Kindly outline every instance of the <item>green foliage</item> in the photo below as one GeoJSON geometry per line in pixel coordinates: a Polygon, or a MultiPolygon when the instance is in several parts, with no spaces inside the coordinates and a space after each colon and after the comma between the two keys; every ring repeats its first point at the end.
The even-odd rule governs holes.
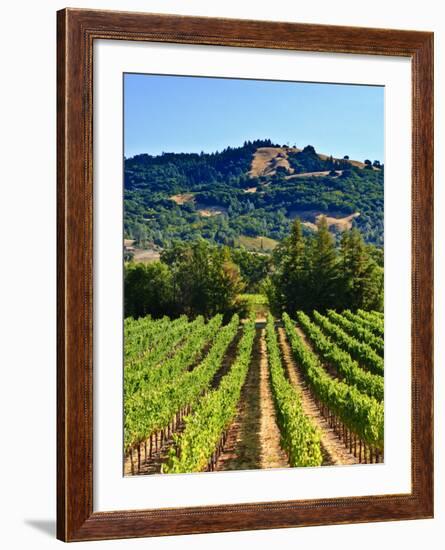
{"type": "Polygon", "coordinates": [[[360,317],[368,321],[374,325],[377,330],[383,334],[384,328],[384,319],[381,311],[365,310],[360,309],[356,312],[360,317]]]}
{"type": "Polygon", "coordinates": [[[163,473],[185,473],[202,471],[206,468],[211,457],[220,442],[223,433],[229,426],[235,416],[242,387],[248,372],[255,333],[255,323],[253,319],[245,323],[243,335],[239,343],[237,356],[228,374],[223,377],[218,388],[207,393],[200,401],[193,414],[186,418],[186,427],[180,436],[176,437],[175,446],[171,448],[167,464],[163,465],[163,473]]]}
{"type": "Polygon", "coordinates": [[[235,313],[244,314],[244,306],[238,299],[239,293],[243,291],[244,287],[238,266],[233,262],[230,251],[227,247],[212,246],[202,239],[191,244],[177,243],[162,254],[161,261],[145,264],[130,263],[126,265],[124,282],[125,304],[125,315],[136,317],[149,314],[156,318],[166,314],[173,317],[184,313],[191,317],[199,315],[209,318],[219,313],[223,313],[226,319],[235,313]]]}
{"type": "Polygon", "coordinates": [[[355,359],[366,369],[375,374],[379,375],[383,375],[384,371],[384,361],[371,347],[349,335],[339,327],[318,312],[314,312],[314,316],[316,321],[331,338],[343,349],[355,359]]]}
{"type": "Polygon", "coordinates": [[[228,317],[238,310],[237,297],[244,288],[238,266],[232,261],[230,249],[212,246],[202,239],[187,246],[178,247],[178,253],[173,256],[169,254],[162,257],[163,261],[167,262],[173,275],[174,287],[174,303],[179,305],[182,311],[191,316],[198,314],[210,317],[222,311],[228,317]]]}
{"type": "Polygon", "coordinates": [[[341,267],[343,274],[343,287],[342,292],[344,296],[344,300],[348,308],[355,310],[362,308],[369,310],[383,310],[383,291],[384,283],[383,268],[378,265],[370,253],[370,248],[366,246],[358,230],[353,228],[351,231],[343,233],[341,241],[341,267]]]}
{"type": "MultiPolygon", "coordinates": [[[[343,337],[341,329],[330,323],[328,319],[314,311],[314,317],[323,330],[317,326],[302,312],[298,312],[297,317],[300,326],[311,342],[314,348],[326,363],[335,367],[338,373],[347,383],[355,386],[360,391],[380,401],[383,401],[384,395],[384,388],[383,377],[363,370],[356,361],[352,359],[350,354],[342,349],[343,337]],[[328,335],[327,337],[323,332],[324,330],[328,335]],[[340,346],[337,344],[340,340],[340,346]]],[[[351,338],[353,345],[360,344],[360,343],[351,338]]]]}
{"type": "MultiPolygon", "coordinates": [[[[239,295],[247,290],[251,294],[260,292],[266,295],[272,311],[277,313],[300,310],[310,312],[315,309],[323,313],[330,309],[345,310],[372,309],[383,308],[383,268],[378,266],[371,253],[372,245],[365,245],[358,231],[353,229],[342,238],[341,245],[337,247],[333,236],[328,230],[325,218],[321,216],[316,233],[304,236],[301,223],[297,218],[293,223],[290,234],[276,248],[272,256],[249,252],[245,250],[213,245],[202,239],[189,243],[175,242],[161,253],[161,260],[147,264],[127,263],[125,269],[125,316],[137,317],[148,315],[157,318],[167,315],[174,318],[184,313],[191,318],[201,314],[207,319],[221,312],[227,320],[235,313],[245,316],[250,305],[239,295]]],[[[360,324],[370,324],[372,320],[361,316],[360,324]]],[[[380,331],[379,326],[369,330],[380,331]]]]}
{"type": "Polygon", "coordinates": [[[342,169],[350,166],[346,158],[339,160],[340,159],[335,159],[331,156],[325,159],[321,158],[316,152],[314,146],[308,145],[301,151],[288,154],[289,163],[296,173],[314,172],[323,171],[331,171],[342,170],[342,169]]]}
{"type": "Polygon", "coordinates": [[[171,272],[166,265],[158,262],[147,264],[141,264],[129,263],[125,265],[124,276],[124,299],[125,317],[131,316],[136,318],[145,316],[151,314],[155,317],[160,317],[164,315],[171,315],[171,306],[173,299],[173,281],[171,272]]]}
{"type": "Polygon", "coordinates": [[[191,323],[185,321],[183,325],[178,325],[174,328],[158,334],[156,341],[156,349],[134,362],[125,364],[124,393],[125,397],[134,396],[143,387],[147,397],[150,391],[156,392],[163,380],[173,380],[185,369],[189,368],[199,357],[206,344],[211,341],[215,333],[220,327],[222,320],[222,315],[217,315],[206,326],[201,316],[191,323]]]}
{"type": "Polygon", "coordinates": [[[261,283],[265,278],[271,269],[271,259],[268,255],[249,252],[243,248],[234,248],[231,252],[231,256],[234,263],[238,265],[240,272],[240,274],[245,284],[245,288],[246,292],[255,293],[259,290],[261,283]]]}
{"type": "Polygon", "coordinates": [[[377,336],[359,324],[349,320],[343,316],[332,310],[331,309],[328,313],[329,318],[336,324],[346,332],[372,348],[382,357],[384,353],[384,341],[382,337],[377,336]]]}
{"type": "Polygon", "coordinates": [[[236,314],[229,324],[218,331],[221,318],[219,316],[188,336],[183,349],[174,354],[169,362],[153,370],[143,369],[137,386],[131,380],[132,374],[125,369],[124,376],[125,395],[124,404],[124,442],[126,452],[148,438],[152,434],[167,427],[177,414],[187,406],[193,408],[207,389],[216,372],[220,367],[227,348],[238,330],[239,319],[236,314]],[[188,369],[203,348],[204,341],[212,341],[212,346],[200,363],[190,371],[188,369]]]}
{"type": "Polygon", "coordinates": [[[316,356],[302,341],[296,331],[293,323],[288,315],[284,312],[283,320],[291,348],[295,357],[315,395],[323,403],[350,429],[359,436],[362,440],[376,448],[382,451],[384,443],[384,409],[383,404],[361,392],[355,387],[334,379],[329,376],[316,356]]]}
{"type": "Polygon", "coordinates": [[[359,232],[355,229],[345,233],[340,248],[336,247],[332,234],[328,231],[325,218],[321,217],[318,224],[318,231],[314,234],[304,237],[299,219],[294,221],[290,236],[284,239],[273,253],[274,270],[266,287],[272,310],[276,312],[302,310],[310,313],[314,309],[324,312],[331,309],[383,308],[383,269],[378,266],[370,252],[370,246],[365,245],[359,232]]]}
{"type": "Polygon", "coordinates": [[[309,286],[310,272],[309,255],[306,251],[307,247],[307,239],[303,239],[301,222],[298,219],[293,223],[290,235],[280,243],[274,253],[274,258],[275,271],[267,288],[270,303],[274,310],[279,310],[282,306],[291,311],[295,310],[307,303],[310,299],[307,293],[309,286]]]}
{"type": "Polygon", "coordinates": [[[273,318],[270,314],[267,319],[266,334],[269,367],[271,376],[271,385],[277,414],[277,418],[281,433],[281,444],[287,453],[291,467],[302,466],[320,466],[323,460],[320,441],[321,437],[319,430],[315,427],[304,413],[298,391],[290,384],[285,375],[281,360],[279,348],[275,330],[275,323],[273,318]]]}
{"type": "Polygon", "coordinates": [[[311,244],[308,261],[309,265],[309,286],[308,290],[313,301],[318,305],[318,309],[323,311],[338,300],[337,292],[340,282],[340,275],[338,267],[338,255],[332,234],[328,230],[326,218],[322,217],[318,224],[318,230],[316,236],[311,240],[311,244]]]}
{"type": "Polygon", "coordinates": [[[239,296],[240,301],[244,302],[246,304],[246,308],[248,312],[249,317],[252,316],[256,318],[265,318],[269,310],[269,306],[267,298],[264,294],[243,294],[239,296]]]}
{"type": "Polygon", "coordinates": [[[380,338],[384,338],[384,324],[383,317],[378,314],[381,312],[373,312],[369,313],[360,309],[356,314],[348,310],[347,310],[342,313],[347,319],[372,332],[372,333],[380,338]]]}
{"type": "Polygon", "coordinates": [[[125,346],[124,350],[125,362],[131,362],[150,352],[153,348],[159,333],[172,326],[173,322],[174,325],[183,323],[184,318],[179,318],[174,321],[170,321],[169,317],[164,317],[155,321],[149,315],[136,320],[132,317],[126,317],[124,323],[124,338],[125,346]]]}
{"type": "Polygon", "coordinates": [[[321,159],[310,145],[299,153],[288,152],[289,163],[297,174],[315,171],[331,171],[330,176],[289,178],[283,168],[275,175],[256,178],[249,175],[253,155],[258,147],[277,146],[269,140],[258,140],[211,154],[166,153],[160,156],[140,155],[125,160],[124,217],[124,231],[126,237],[135,239],[138,245],[168,247],[173,240],[192,241],[200,237],[214,243],[232,246],[241,235],[253,237],[262,236],[280,240],[287,235],[294,214],[312,210],[328,214],[332,212],[346,215],[360,211],[360,215],[354,222],[361,231],[366,242],[383,246],[383,170],[367,170],[356,168],[347,160],[321,159]],[[203,218],[198,211],[205,207],[215,207],[222,210],[223,214],[203,218]],[[179,206],[169,197],[184,193],[192,194],[192,199],[179,206]],[[245,193],[251,187],[257,187],[257,193],[245,193]]]}

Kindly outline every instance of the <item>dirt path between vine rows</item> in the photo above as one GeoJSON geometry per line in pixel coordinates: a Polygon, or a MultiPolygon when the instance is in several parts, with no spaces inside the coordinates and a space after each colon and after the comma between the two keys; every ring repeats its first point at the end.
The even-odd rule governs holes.
{"type": "MultiPolygon", "coordinates": [[[[305,414],[320,430],[322,435],[321,440],[323,456],[323,465],[342,465],[357,464],[359,460],[350,453],[336,435],[333,428],[330,428],[328,422],[323,418],[298,366],[295,361],[283,327],[278,327],[278,333],[279,341],[283,362],[287,370],[288,376],[291,382],[300,392],[303,410],[305,414]]],[[[301,338],[303,335],[297,326],[296,330],[301,338]]],[[[303,339],[306,345],[306,338],[303,339]]]]}
{"type": "Polygon", "coordinates": [[[276,424],[274,404],[271,393],[265,341],[263,323],[257,323],[256,336],[253,346],[252,357],[246,381],[243,387],[236,417],[229,429],[228,435],[224,449],[217,461],[215,471],[259,469],[266,468],[284,468],[289,467],[287,456],[280,446],[280,432],[276,424]]]}
{"type": "Polygon", "coordinates": [[[261,468],[282,468],[289,467],[287,453],[280,447],[280,431],[277,422],[275,406],[272,392],[270,374],[267,355],[267,348],[265,338],[265,329],[262,329],[260,343],[260,384],[261,406],[261,423],[260,430],[261,452],[261,468]]]}

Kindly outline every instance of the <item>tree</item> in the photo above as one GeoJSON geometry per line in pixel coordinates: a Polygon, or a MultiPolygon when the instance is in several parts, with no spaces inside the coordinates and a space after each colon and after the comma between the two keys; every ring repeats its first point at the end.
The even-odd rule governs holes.
{"type": "Polygon", "coordinates": [[[173,294],[172,277],[168,266],[159,262],[148,263],[150,264],[134,263],[130,263],[126,265],[124,273],[124,300],[125,316],[132,316],[136,318],[150,314],[155,318],[173,314],[173,294]]]}
{"type": "Polygon", "coordinates": [[[317,232],[312,241],[309,253],[310,271],[308,290],[309,293],[308,298],[310,305],[310,309],[317,309],[323,311],[329,308],[335,308],[337,304],[339,281],[338,258],[333,235],[329,232],[326,217],[321,215],[317,222],[317,232]]]}
{"type": "Polygon", "coordinates": [[[192,317],[201,314],[208,318],[220,312],[228,316],[237,311],[237,296],[244,288],[244,284],[241,278],[239,267],[233,262],[228,248],[213,246],[201,239],[188,245],[177,244],[170,250],[163,254],[162,260],[168,262],[172,271],[174,294],[174,299],[180,311],[192,317]]]}
{"type": "Polygon", "coordinates": [[[354,174],[352,170],[350,169],[344,169],[341,176],[340,177],[345,180],[350,179],[352,178],[354,174]]]}
{"type": "Polygon", "coordinates": [[[301,221],[297,218],[293,223],[289,237],[285,238],[275,250],[273,255],[275,267],[275,271],[265,286],[270,304],[272,310],[278,312],[286,310],[290,311],[294,311],[307,308],[308,292],[308,269],[305,238],[303,237],[301,221]]]}
{"type": "Polygon", "coordinates": [[[343,211],[346,202],[351,205],[346,211],[362,212],[358,223],[366,241],[381,244],[383,240],[383,209],[377,204],[383,200],[383,170],[362,169],[343,159],[320,158],[312,147],[305,148],[305,153],[292,149],[286,151],[289,164],[296,174],[315,171],[348,170],[338,181],[329,176],[319,178],[316,185],[307,177],[286,179],[286,171],[278,168],[278,176],[266,175],[256,178],[251,177],[252,158],[258,147],[276,147],[268,140],[261,140],[215,153],[168,153],[156,156],[138,155],[125,161],[124,186],[124,223],[125,235],[136,240],[136,246],[152,248],[153,244],[168,249],[173,239],[189,241],[202,237],[216,244],[229,244],[240,235],[263,236],[281,240],[288,234],[290,224],[288,213],[298,209],[314,210],[322,203],[327,204],[329,209],[343,211]],[[205,217],[199,213],[203,204],[230,208],[229,217],[223,214],[205,217]],[[244,193],[250,187],[257,187],[256,193],[244,193]],[[283,222],[280,214],[283,210],[288,218],[283,222]],[[260,224],[267,221],[266,231],[262,230],[260,224]],[[247,204],[247,198],[254,206],[247,204]]]}
{"type": "Polygon", "coordinates": [[[361,308],[367,310],[372,309],[379,310],[383,310],[383,268],[378,265],[371,255],[369,247],[366,246],[360,233],[355,227],[352,230],[343,234],[340,251],[342,270],[342,308],[348,308],[354,310],[361,308]]]}
{"type": "Polygon", "coordinates": [[[247,292],[258,292],[261,281],[265,279],[270,271],[271,259],[269,255],[252,252],[249,251],[244,248],[236,248],[231,251],[232,261],[239,267],[242,280],[245,282],[247,292]]]}
{"type": "Polygon", "coordinates": [[[288,174],[288,171],[286,167],[280,165],[276,167],[275,172],[278,177],[283,178],[288,174]]]}
{"type": "Polygon", "coordinates": [[[240,273],[239,267],[233,262],[229,248],[213,246],[201,239],[190,244],[176,242],[160,256],[162,260],[148,264],[132,263],[126,264],[124,279],[125,316],[141,317],[149,314],[156,318],[166,315],[173,317],[186,313],[191,318],[201,314],[208,318],[222,312],[227,320],[235,312],[244,313],[244,306],[237,297],[245,288],[240,273]]]}
{"type": "Polygon", "coordinates": [[[359,230],[355,228],[343,233],[339,250],[337,249],[333,235],[329,232],[326,217],[320,217],[317,224],[318,230],[314,236],[306,240],[300,256],[300,264],[302,271],[298,279],[302,293],[299,294],[291,290],[296,281],[293,274],[297,271],[291,263],[283,264],[285,270],[288,270],[289,289],[282,304],[282,308],[294,311],[297,302],[299,308],[310,312],[314,309],[321,311],[332,308],[337,309],[350,309],[383,310],[383,266],[378,265],[376,260],[381,258],[381,251],[375,247],[365,244],[359,230]]]}

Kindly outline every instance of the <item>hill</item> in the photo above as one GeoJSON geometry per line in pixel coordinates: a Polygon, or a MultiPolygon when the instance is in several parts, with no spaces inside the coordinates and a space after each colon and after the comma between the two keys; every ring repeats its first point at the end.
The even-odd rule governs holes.
{"type": "MultiPolygon", "coordinates": [[[[295,147],[290,147],[284,146],[282,147],[259,147],[255,152],[253,156],[251,167],[249,174],[254,177],[269,176],[275,175],[278,168],[284,168],[288,174],[292,174],[296,172],[295,168],[291,165],[292,159],[300,159],[304,156],[297,153],[308,152],[307,148],[303,151],[295,147]]],[[[347,164],[363,169],[366,165],[362,162],[354,160],[344,159],[335,159],[326,155],[315,153],[315,149],[313,152],[321,162],[321,167],[325,161],[334,161],[344,165],[343,161],[347,160],[347,164]]],[[[312,172],[308,169],[307,172],[299,173],[292,177],[316,174],[324,175],[328,175],[328,170],[324,172],[312,172]]],[[[303,168],[306,168],[308,156],[303,162],[303,168]]],[[[287,175],[287,179],[291,178],[292,176],[287,175]]]]}
{"type": "Polygon", "coordinates": [[[351,160],[347,157],[340,159],[317,153],[310,144],[302,149],[275,144],[268,140],[246,141],[242,147],[228,147],[219,153],[164,153],[158,156],[143,154],[125,160],[125,204],[124,227],[125,237],[136,240],[136,245],[165,247],[176,239],[187,241],[202,237],[212,242],[236,246],[242,245],[257,248],[256,243],[279,241],[288,233],[291,221],[296,217],[301,217],[306,232],[314,231],[318,216],[327,216],[330,230],[337,234],[354,226],[359,227],[367,243],[383,246],[383,194],[384,166],[377,162],[351,160]]]}

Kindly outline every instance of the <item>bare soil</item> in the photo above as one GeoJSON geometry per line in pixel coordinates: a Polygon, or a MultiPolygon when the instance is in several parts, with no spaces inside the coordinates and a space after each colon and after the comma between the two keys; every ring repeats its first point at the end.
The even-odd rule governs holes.
{"type": "Polygon", "coordinates": [[[147,249],[140,249],[136,248],[134,252],[134,258],[135,262],[148,263],[160,260],[160,254],[159,250],[147,249]]]}
{"type": "Polygon", "coordinates": [[[220,215],[227,214],[227,209],[223,207],[219,206],[208,206],[210,207],[197,208],[198,212],[198,214],[202,217],[214,217],[220,215]]]}
{"type": "MultiPolygon", "coordinates": [[[[173,442],[173,434],[170,434],[170,437],[164,439],[161,446],[160,437],[158,437],[158,445],[156,450],[153,437],[152,455],[149,454],[149,440],[144,444],[141,445],[141,466],[138,471],[138,461],[136,451],[133,451],[134,473],[132,475],[131,460],[129,456],[126,457],[124,467],[124,476],[137,475],[157,474],[161,473],[162,464],[167,461],[169,449],[173,442]]],[[[174,433],[179,434],[184,430],[185,424],[183,419],[178,425],[174,433]]]]}
{"type": "MultiPolygon", "coordinates": [[[[290,180],[298,178],[309,177],[320,177],[329,175],[329,171],[316,171],[312,172],[306,172],[295,174],[288,176],[285,177],[286,180],[290,180]]],[[[342,173],[342,170],[337,172],[342,173]]]]}
{"type": "Polygon", "coordinates": [[[177,205],[182,205],[192,201],[194,201],[194,194],[192,193],[182,193],[184,194],[179,194],[171,196],[170,200],[174,201],[177,205]]]}
{"type": "Polygon", "coordinates": [[[259,337],[259,329],[257,332],[253,346],[253,353],[246,380],[242,390],[237,413],[235,419],[229,428],[224,449],[218,458],[215,471],[256,469],[260,469],[260,455],[261,443],[259,438],[260,424],[259,364],[260,356],[258,343],[259,337]]]}
{"type": "MultiPolygon", "coordinates": [[[[224,449],[217,461],[215,471],[281,468],[289,468],[287,455],[280,445],[281,436],[276,417],[267,358],[264,323],[262,319],[257,319],[257,326],[251,362],[246,380],[242,390],[236,416],[229,430],[224,449]]],[[[299,391],[304,412],[320,430],[322,438],[323,465],[338,465],[357,464],[358,460],[348,450],[322,415],[301,371],[294,359],[283,328],[279,326],[278,334],[283,363],[289,380],[299,391]]],[[[133,466],[135,475],[159,474],[168,457],[168,453],[173,441],[172,434],[160,443],[160,437],[156,449],[153,438],[152,453],[149,457],[149,441],[141,446],[141,466],[139,472],[137,451],[133,451],[133,466]]],[[[211,384],[211,389],[218,388],[221,379],[229,370],[235,359],[239,340],[242,331],[239,331],[227,350],[223,361],[211,384]]],[[[130,456],[125,459],[124,474],[131,475],[132,470],[130,456]]],[[[296,327],[298,333],[308,347],[312,349],[310,343],[300,329],[296,327]]],[[[186,428],[183,419],[176,428],[175,433],[180,434],[186,428]]],[[[326,365],[327,370],[331,376],[337,377],[336,370],[326,365]]]]}
{"type": "Polygon", "coordinates": [[[357,464],[358,460],[354,455],[349,452],[337,436],[319,410],[315,400],[312,395],[311,391],[304,379],[303,375],[295,361],[292,355],[291,349],[286,337],[284,328],[279,327],[278,330],[279,341],[284,365],[286,366],[289,379],[293,385],[297,388],[300,393],[303,410],[306,416],[320,429],[323,458],[324,458],[323,465],[342,465],[357,464]]]}
{"type": "Polygon", "coordinates": [[[228,348],[222,362],[221,366],[215,375],[211,383],[211,388],[216,389],[219,385],[222,378],[224,376],[228,373],[236,357],[238,345],[240,339],[242,335],[242,330],[238,330],[237,334],[233,339],[228,348]]]}
{"type": "Polygon", "coordinates": [[[334,215],[329,216],[323,213],[315,213],[311,216],[306,216],[306,219],[305,218],[304,215],[297,212],[290,212],[291,217],[299,217],[306,220],[302,222],[302,224],[307,227],[314,231],[318,231],[317,223],[322,216],[325,217],[327,224],[328,228],[333,228],[338,231],[341,232],[352,229],[352,221],[360,215],[359,211],[350,215],[341,217],[337,217],[334,215]]]}
{"type": "Polygon", "coordinates": [[[290,174],[294,171],[290,166],[287,156],[287,151],[298,152],[300,149],[281,147],[260,147],[255,152],[252,161],[250,173],[251,177],[269,176],[275,174],[278,167],[284,167],[290,174]]]}
{"type": "Polygon", "coordinates": [[[275,418],[275,413],[270,386],[265,342],[264,337],[264,330],[259,322],[253,349],[252,359],[246,381],[242,391],[237,414],[234,421],[230,427],[224,449],[217,461],[215,471],[271,468],[284,468],[289,466],[285,452],[280,448],[280,433],[275,418]]]}
{"type": "Polygon", "coordinates": [[[265,339],[265,330],[261,328],[260,349],[260,385],[261,407],[260,439],[261,443],[261,457],[260,455],[261,468],[284,468],[289,467],[288,458],[286,452],[281,448],[280,441],[281,437],[279,428],[277,424],[275,407],[272,393],[269,366],[268,368],[267,349],[265,339]]]}

